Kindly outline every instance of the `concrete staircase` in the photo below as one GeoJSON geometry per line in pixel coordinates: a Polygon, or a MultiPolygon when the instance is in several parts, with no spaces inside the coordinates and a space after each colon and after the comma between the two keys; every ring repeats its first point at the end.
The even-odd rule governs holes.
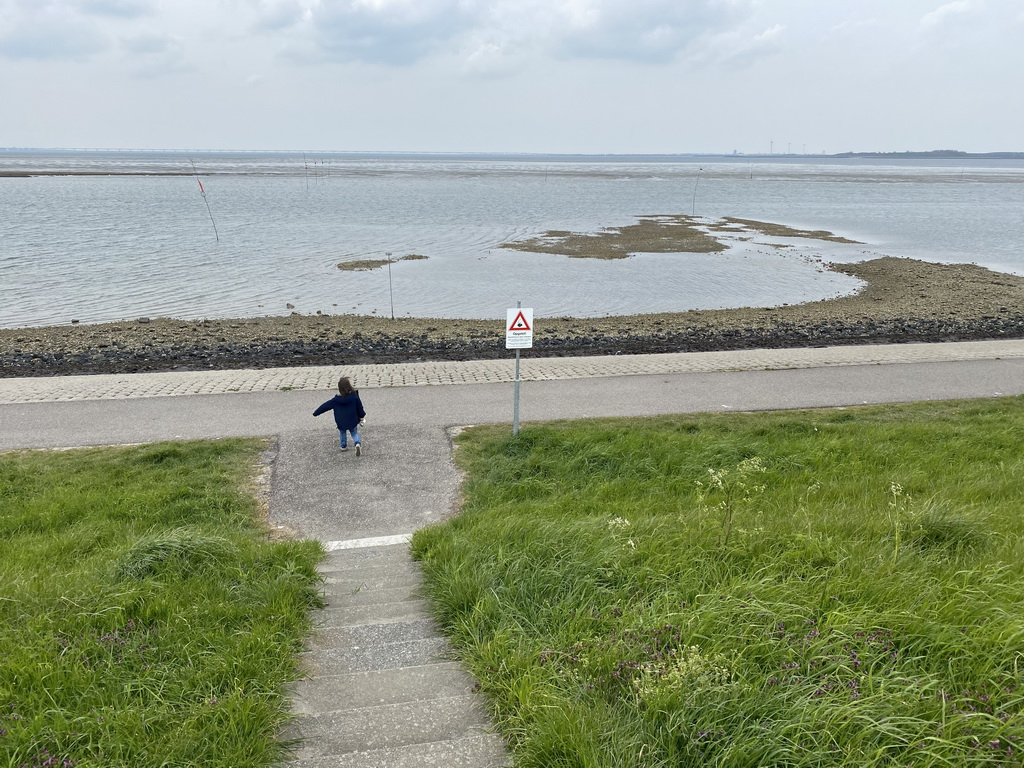
{"type": "Polygon", "coordinates": [[[447,645],[428,613],[426,600],[420,596],[421,572],[409,556],[407,544],[338,550],[329,554],[321,569],[325,576],[326,607],[316,615],[317,631],[305,656],[307,678],[293,686],[293,710],[300,716],[284,736],[301,740],[289,768],[405,768],[437,766],[448,768],[497,768],[512,765],[501,740],[490,731],[488,715],[478,695],[472,692],[474,681],[458,663],[446,657],[447,645]]]}

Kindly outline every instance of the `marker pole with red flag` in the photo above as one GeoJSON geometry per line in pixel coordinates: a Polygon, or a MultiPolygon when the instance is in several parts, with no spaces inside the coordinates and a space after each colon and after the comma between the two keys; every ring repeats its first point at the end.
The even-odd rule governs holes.
{"type": "Polygon", "coordinates": [[[513,414],[513,433],[516,437],[519,432],[520,376],[520,349],[527,348],[532,348],[533,328],[533,308],[522,308],[520,300],[515,308],[507,308],[506,323],[506,349],[516,349],[516,359],[513,414]]]}
{"type": "Polygon", "coordinates": [[[216,241],[219,242],[219,235],[209,202],[207,198],[206,193],[201,181],[193,159],[190,157],[189,159],[192,165],[195,176],[198,183],[201,195],[206,205],[215,234],[216,241]]]}

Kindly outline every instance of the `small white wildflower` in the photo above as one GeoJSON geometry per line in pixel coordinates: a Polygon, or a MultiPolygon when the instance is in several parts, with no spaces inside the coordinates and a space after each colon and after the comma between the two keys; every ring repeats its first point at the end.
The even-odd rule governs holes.
{"type": "Polygon", "coordinates": [[[894,509],[900,506],[901,499],[905,502],[910,501],[910,496],[904,492],[904,490],[901,484],[891,481],[889,491],[890,499],[888,503],[889,507],[894,509]]]}
{"type": "Polygon", "coordinates": [[[637,677],[633,679],[634,690],[641,701],[650,700],[663,693],[674,691],[686,691],[694,695],[705,693],[729,685],[732,679],[732,674],[723,656],[718,654],[704,655],[699,647],[691,646],[680,649],[680,656],[642,664],[637,677]]]}
{"type": "Polygon", "coordinates": [[[740,462],[737,467],[741,475],[753,472],[766,472],[767,470],[761,457],[753,456],[740,462]]]}
{"type": "Polygon", "coordinates": [[[724,478],[725,474],[722,470],[717,470],[713,468],[709,468],[707,471],[709,476],[708,487],[715,489],[722,489],[724,485],[724,478]]]}

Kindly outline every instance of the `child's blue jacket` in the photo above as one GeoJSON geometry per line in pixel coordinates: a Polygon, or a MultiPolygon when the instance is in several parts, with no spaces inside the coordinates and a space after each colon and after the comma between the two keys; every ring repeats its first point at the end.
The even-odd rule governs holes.
{"type": "Polygon", "coordinates": [[[330,400],[324,403],[315,410],[313,415],[318,416],[329,410],[333,410],[336,424],[340,430],[350,430],[356,428],[360,420],[366,415],[357,391],[345,396],[336,395],[330,400]]]}

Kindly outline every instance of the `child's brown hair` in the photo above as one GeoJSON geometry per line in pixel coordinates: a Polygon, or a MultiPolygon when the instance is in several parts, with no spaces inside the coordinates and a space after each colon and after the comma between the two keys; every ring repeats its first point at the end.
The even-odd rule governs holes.
{"type": "Polygon", "coordinates": [[[349,378],[342,376],[338,382],[338,388],[339,392],[342,396],[346,396],[352,394],[356,391],[352,385],[349,378]]]}

